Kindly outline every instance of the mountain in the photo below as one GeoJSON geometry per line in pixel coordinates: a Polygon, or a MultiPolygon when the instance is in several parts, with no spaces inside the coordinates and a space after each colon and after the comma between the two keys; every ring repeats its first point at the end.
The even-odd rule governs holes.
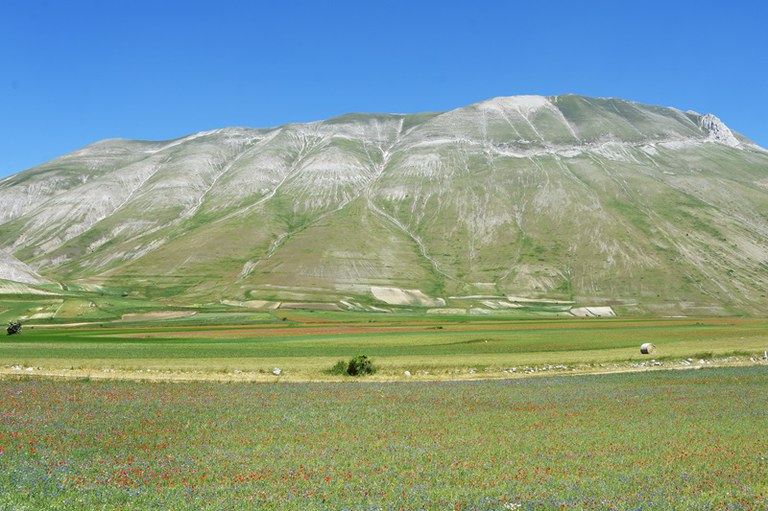
{"type": "Polygon", "coordinates": [[[766,311],[768,296],[768,153],[724,125],[717,117],[621,100],[566,96],[500,97],[440,114],[351,114],[319,122],[264,129],[226,128],[162,142],[105,140],[0,181],[0,278],[94,284],[177,303],[268,300],[332,302],[349,307],[407,304],[450,308],[453,304],[491,309],[516,307],[526,299],[542,302],[556,300],[591,306],[611,306],[626,313],[677,314],[752,314],[766,311]]]}

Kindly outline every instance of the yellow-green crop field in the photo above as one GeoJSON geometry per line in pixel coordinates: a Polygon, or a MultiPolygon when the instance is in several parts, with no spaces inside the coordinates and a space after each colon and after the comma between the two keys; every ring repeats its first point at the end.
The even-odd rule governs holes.
{"type": "Polygon", "coordinates": [[[747,318],[665,319],[522,319],[511,317],[433,317],[425,315],[356,314],[315,311],[278,311],[243,314],[201,314],[162,319],[80,324],[75,326],[51,325],[26,326],[21,335],[4,337],[0,344],[0,368],[7,373],[39,373],[99,377],[272,379],[275,368],[280,369],[280,379],[297,381],[339,379],[327,373],[334,363],[358,355],[368,355],[379,369],[373,380],[403,379],[407,371],[413,379],[504,377],[543,371],[573,372],[715,365],[763,358],[768,347],[768,320],[747,318]],[[641,343],[652,342],[658,349],[650,355],[640,354],[641,343]]]}

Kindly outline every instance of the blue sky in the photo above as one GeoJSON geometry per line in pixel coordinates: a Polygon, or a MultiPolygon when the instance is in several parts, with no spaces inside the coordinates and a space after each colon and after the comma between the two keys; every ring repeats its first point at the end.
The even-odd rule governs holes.
{"type": "Polygon", "coordinates": [[[290,1],[111,1],[1,0],[0,5],[0,178],[106,138],[168,139],[203,130],[232,126],[268,127],[290,122],[306,122],[351,112],[415,112],[448,110],[499,95],[572,93],[625,99],[718,115],[728,126],[768,148],[768,58],[768,7],[764,1],[655,1],[642,2],[504,1],[290,1]]]}

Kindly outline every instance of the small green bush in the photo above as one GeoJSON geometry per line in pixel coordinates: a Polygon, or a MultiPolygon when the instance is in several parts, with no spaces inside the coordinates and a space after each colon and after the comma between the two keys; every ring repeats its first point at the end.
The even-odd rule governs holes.
{"type": "Polygon", "coordinates": [[[348,363],[340,359],[331,369],[327,371],[329,374],[336,375],[343,375],[347,374],[348,363]]]}
{"type": "Polygon", "coordinates": [[[22,324],[18,321],[12,321],[8,324],[7,331],[7,335],[12,335],[20,333],[22,329],[22,324]]]}
{"type": "Polygon", "coordinates": [[[347,367],[347,374],[351,376],[359,376],[373,374],[375,371],[372,361],[365,355],[359,355],[352,358],[347,367]]]}
{"type": "Polygon", "coordinates": [[[335,375],[364,376],[363,375],[375,374],[376,369],[371,361],[366,355],[359,355],[346,362],[342,360],[337,361],[330,369],[326,371],[328,374],[335,375]]]}

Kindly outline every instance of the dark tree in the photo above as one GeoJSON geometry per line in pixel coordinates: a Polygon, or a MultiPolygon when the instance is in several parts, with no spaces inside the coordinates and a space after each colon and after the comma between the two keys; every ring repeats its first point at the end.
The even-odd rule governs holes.
{"type": "Polygon", "coordinates": [[[371,360],[366,355],[358,355],[350,360],[347,369],[347,374],[351,376],[359,376],[363,375],[374,374],[376,370],[371,360]]]}
{"type": "Polygon", "coordinates": [[[12,321],[8,324],[7,331],[7,335],[12,335],[20,333],[22,329],[22,325],[20,321],[12,321]]]}

